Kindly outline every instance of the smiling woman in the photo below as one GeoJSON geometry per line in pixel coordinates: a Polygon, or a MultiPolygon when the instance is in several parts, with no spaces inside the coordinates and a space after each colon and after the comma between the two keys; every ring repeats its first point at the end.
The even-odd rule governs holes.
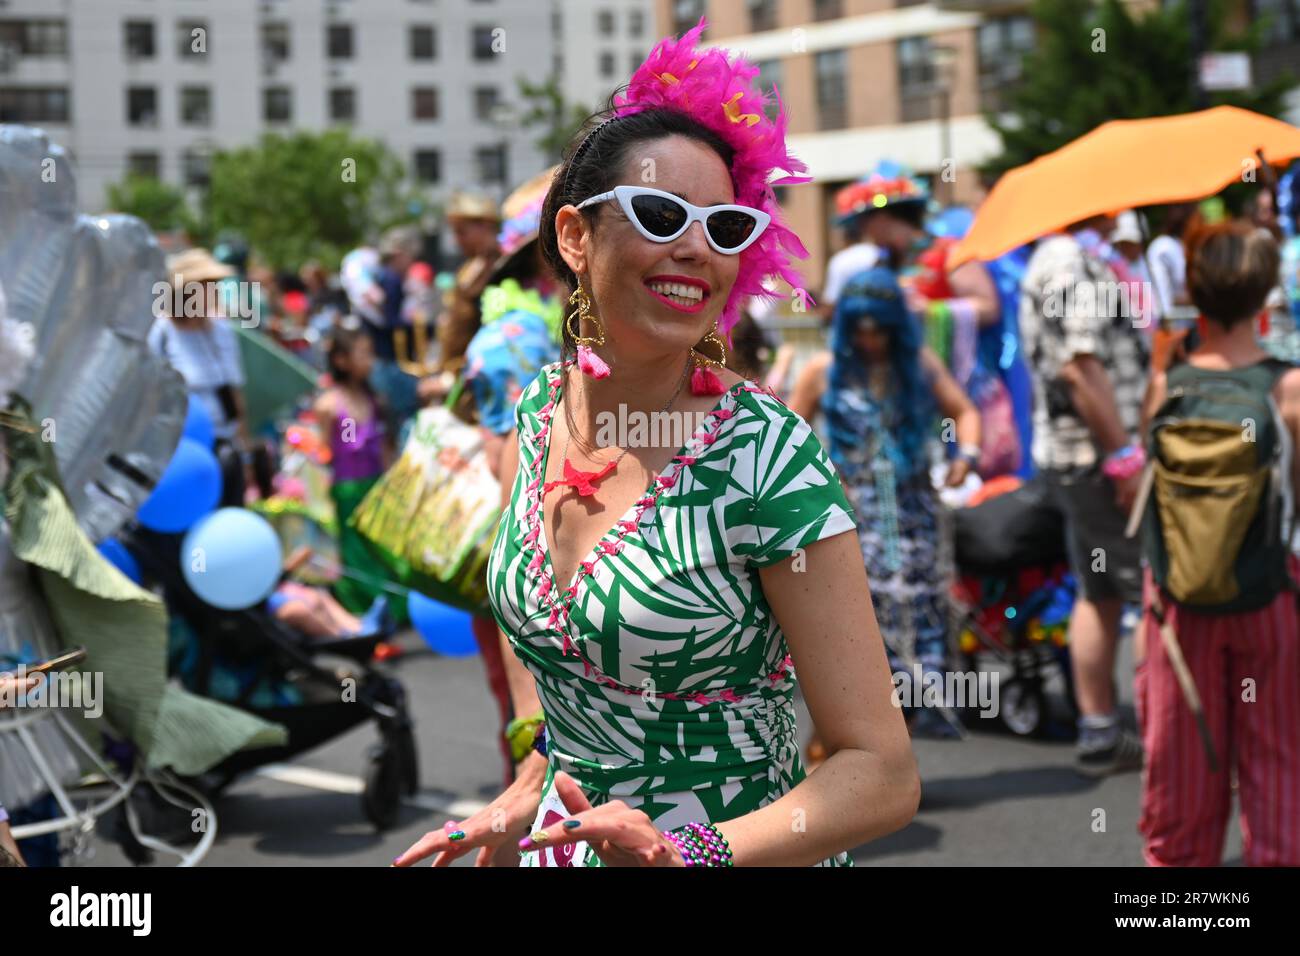
{"type": "Polygon", "coordinates": [[[767,275],[798,283],[788,257],[803,248],[782,222],[769,181],[775,170],[802,171],[784,147],[784,116],[769,121],[756,85],[757,68],[720,50],[697,49],[701,26],[657,46],[606,119],[580,136],[554,178],[544,207],[540,240],[547,260],[572,294],[563,361],[545,368],[520,399],[505,510],[487,569],[493,609],[513,652],[511,685],[516,712],[542,726],[513,786],[478,815],[427,835],[395,862],[405,866],[436,853],[438,866],[478,847],[480,864],[570,865],[847,865],[849,849],[903,826],[915,811],[920,789],[902,717],[890,702],[892,688],[849,507],[834,469],[808,425],[770,394],[725,368],[725,337],[747,295],[760,294],[767,275]],[[649,441],[601,448],[601,415],[695,414],[703,424],[680,445],[649,441]],[[812,775],[805,775],[797,748],[794,704],[796,666],[805,698],[831,755],[812,775]]]}

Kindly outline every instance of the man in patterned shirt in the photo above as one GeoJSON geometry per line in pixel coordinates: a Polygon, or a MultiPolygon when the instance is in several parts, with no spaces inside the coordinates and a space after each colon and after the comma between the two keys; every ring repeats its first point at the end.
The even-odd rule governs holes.
{"type": "Polygon", "coordinates": [[[1103,471],[1103,462],[1133,454],[1149,361],[1141,311],[1128,301],[1126,288],[1102,258],[1102,238],[1114,224],[1108,216],[1073,224],[1066,232],[1041,239],[1028,264],[1021,288],[1021,330],[1034,381],[1034,460],[1065,519],[1069,560],[1079,588],[1068,631],[1080,717],[1076,765],[1081,772],[1095,776],[1139,768],[1143,754],[1136,736],[1120,727],[1114,692],[1115,651],[1123,602],[1140,602],[1141,588],[1138,541],[1124,537],[1127,516],[1137,492],[1138,476],[1111,479],[1103,471]]]}

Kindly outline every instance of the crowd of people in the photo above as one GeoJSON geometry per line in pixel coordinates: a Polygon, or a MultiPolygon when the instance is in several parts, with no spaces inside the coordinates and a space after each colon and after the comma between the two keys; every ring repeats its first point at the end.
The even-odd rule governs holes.
{"type": "MultiPolygon", "coordinates": [[[[821,434],[847,497],[890,670],[941,674],[953,665],[940,487],[970,487],[969,476],[1036,475],[1064,520],[1076,596],[1068,627],[1078,715],[1077,767],[1091,776],[1146,768],[1142,824],[1150,863],[1216,862],[1230,798],[1226,776],[1213,777],[1159,631],[1163,620],[1178,628],[1220,754],[1241,754],[1237,779],[1249,825],[1248,862],[1295,862],[1297,837],[1282,807],[1296,766],[1297,728],[1285,718],[1297,633],[1294,597],[1275,586],[1266,605],[1214,616],[1158,607],[1161,584],[1143,564],[1157,544],[1126,532],[1148,453],[1147,433],[1173,381],[1237,378],[1282,415],[1273,440],[1290,446],[1300,434],[1300,374],[1257,345],[1258,319],[1277,301],[1281,262],[1269,223],[1239,220],[1209,225],[1193,203],[1165,208],[1156,235],[1145,248],[1136,211],[1078,222],[997,263],[944,264],[954,237],[936,236],[927,186],[896,164],[885,162],[836,197],[846,245],[831,259],[819,299],[829,344],[790,374],[771,375],[780,344],[749,315],[732,332],[762,343],[728,365],[765,386],[821,434]],[[1116,652],[1125,607],[1146,609],[1137,633],[1139,729],[1121,725],[1116,684],[1116,652]],[[1074,304],[1080,286],[1129,285],[1129,313],[1109,314],[1074,304]],[[1234,679],[1277,683],[1250,706],[1234,706],[1234,679]],[[1167,320],[1189,305],[1202,316],[1198,330],[1175,337],[1167,320]],[[1013,402],[1017,373],[1031,384],[1013,402]],[[1014,296],[999,290],[1013,268],[1014,296]]],[[[333,451],[333,489],[344,564],[365,569],[370,559],[346,518],[385,469],[417,408],[447,398],[461,375],[470,386],[455,407],[482,428],[493,471],[511,492],[522,396],[538,393],[537,374],[561,356],[561,286],[551,270],[565,255],[538,242],[543,202],[558,174],[549,169],[523,188],[507,218],[485,196],[459,195],[448,216],[463,260],[437,308],[417,231],[400,228],[346,258],[337,280],[314,264],[302,270],[307,306],[273,284],[260,286],[272,319],[263,330],[302,356],[321,351],[329,381],[312,406],[333,451]]],[[[231,334],[219,320],[197,328],[162,317],[151,340],[212,408],[221,440],[239,446],[241,377],[231,334]]],[[[495,620],[478,616],[474,627],[500,716],[505,781],[515,785],[520,733],[535,732],[537,722],[520,719],[540,701],[512,674],[495,620]]],[[[180,281],[228,278],[237,273],[196,249],[174,261],[180,281]]],[[[911,733],[953,736],[957,729],[933,708],[914,708],[906,713],[911,733]]],[[[375,591],[346,578],[335,592],[346,609],[362,611],[375,591]]],[[[811,769],[831,756],[820,727],[804,756],[811,769]]],[[[623,329],[607,305],[605,335],[623,342],[647,330],[623,329]]],[[[604,521],[599,510],[565,536],[586,539],[604,521]]],[[[1300,475],[1294,467],[1276,492],[1290,499],[1300,475]]],[[[1293,560],[1283,547],[1270,556],[1280,567],[1293,560]]],[[[619,366],[631,378],[631,363],[620,349],[619,366]]],[[[669,125],[664,139],[691,137],[669,125]]],[[[590,465],[608,461],[588,447],[590,465]]],[[[1239,511],[1243,531],[1253,514],[1239,511]]]]}
{"type": "Polygon", "coordinates": [[[961,729],[933,708],[891,706],[898,672],[942,675],[954,667],[947,511],[996,478],[1038,482],[1061,521],[1075,595],[1068,626],[1078,770],[1092,777],[1141,769],[1144,855],[1150,865],[1218,864],[1234,781],[1243,807],[1246,863],[1300,865],[1300,564],[1290,536],[1300,482],[1300,369],[1261,347],[1261,334],[1293,307],[1280,243],[1292,234],[1267,188],[1251,197],[1241,218],[1215,217],[1194,203],[1084,218],[991,262],[948,263],[970,213],[938,210],[924,182],[887,160],[835,196],[844,241],[815,292],[826,348],[796,359],[763,306],[780,282],[804,290],[769,177],[802,172],[740,61],[695,46],[699,29],[660,44],[612,109],[578,133],[561,164],[524,183],[504,204],[458,192],[446,213],[461,265],[437,277],[417,227],[398,227],[344,257],[336,276],[316,262],[277,278],[235,239],[172,257],[172,282],[224,288],[225,308],[158,316],[148,346],[174,366],[213,421],[228,504],[269,493],[258,467],[233,315],[252,300],[256,330],[316,368],[322,383],[307,404],[329,457],[343,576],[329,604],[302,591],[284,595],[329,618],[375,611],[374,559],[349,517],[391,466],[420,408],[443,404],[479,431],[503,510],[485,572],[492,610],[472,624],[499,717],[504,793],[484,811],[428,834],[395,862],[462,857],[534,865],[847,864],[849,849],[907,824],[920,789],[908,735],[956,736],[961,729]],[[701,424],[683,445],[602,446],[597,422],[628,413],[690,415],[701,424]],[[1115,664],[1126,610],[1141,611],[1135,634],[1137,727],[1122,722],[1115,664]],[[817,727],[805,753],[795,745],[793,701],[798,685],[817,727]],[[1124,310],[1097,309],[1101,290],[1124,286],[1124,310]],[[650,157],[657,171],[652,187],[635,172],[650,157]],[[817,824],[790,828],[796,807],[817,824]]]}

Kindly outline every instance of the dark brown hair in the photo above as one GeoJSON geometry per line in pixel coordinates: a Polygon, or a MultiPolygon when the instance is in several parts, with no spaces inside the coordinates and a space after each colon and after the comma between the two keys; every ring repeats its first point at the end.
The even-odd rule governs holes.
{"type": "Polygon", "coordinates": [[[1234,221],[1208,227],[1189,236],[1187,241],[1188,253],[1187,284],[1193,302],[1205,317],[1227,327],[1258,314],[1271,290],[1279,281],[1280,255],[1277,243],[1268,233],[1249,223],[1234,221]]]}
{"type": "MultiPolygon", "coordinates": [[[[544,201],[539,226],[539,240],[544,260],[566,289],[565,298],[577,288],[578,280],[560,253],[555,222],[557,212],[565,205],[576,204],[613,188],[632,148],[637,144],[676,135],[686,137],[710,148],[721,158],[730,173],[735,152],[721,137],[684,114],[673,110],[654,108],[612,119],[606,113],[594,115],[569,145],[544,201]]],[[[602,204],[596,204],[580,211],[594,230],[602,204]]],[[[574,348],[565,321],[563,344],[566,354],[574,348]]],[[[565,303],[566,321],[572,309],[565,303]]]]}

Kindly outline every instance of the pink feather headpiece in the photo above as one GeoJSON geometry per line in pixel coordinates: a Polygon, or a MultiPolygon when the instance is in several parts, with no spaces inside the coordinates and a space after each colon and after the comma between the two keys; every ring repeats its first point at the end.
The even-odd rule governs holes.
{"type": "Polygon", "coordinates": [[[773,121],[764,110],[770,102],[756,82],[760,69],[738,54],[729,59],[725,51],[715,48],[700,50],[696,46],[707,23],[703,16],[697,25],[677,39],[670,37],[661,40],[631,77],[626,92],[614,100],[616,118],[656,107],[686,114],[727,142],[735,152],[731,171],[737,203],[760,209],[771,215],[771,222],[760,239],[741,253],[737,278],[718,325],[726,335],[738,320],[741,302],[748,296],[774,297],[762,282],[767,276],[779,276],[796,289],[803,281],[791,263],[791,257],[806,258],[809,253],[795,233],[785,224],[772,187],[810,182],[804,163],[789,154],[785,140],[787,118],[778,92],[773,88],[778,113],[773,121]],[[781,170],[787,175],[770,180],[773,170],[781,170]]]}

